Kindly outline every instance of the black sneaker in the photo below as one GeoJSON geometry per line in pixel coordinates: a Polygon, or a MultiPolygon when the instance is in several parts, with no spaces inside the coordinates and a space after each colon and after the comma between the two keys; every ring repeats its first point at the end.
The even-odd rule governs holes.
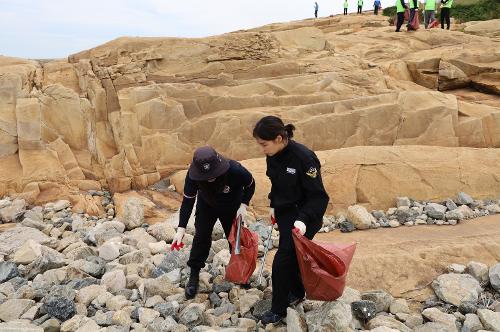
{"type": "Polygon", "coordinates": [[[281,322],[285,317],[285,315],[276,314],[270,310],[264,313],[261,319],[262,324],[264,325],[271,324],[271,323],[274,324],[281,322]]]}
{"type": "Polygon", "coordinates": [[[289,306],[294,306],[304,301],[304,297],[298,297],[294,295],[294,294],[290,292],[288,295],[288,300],[289,306]]]}
{"type": "Polygon", "coordinates": [[[196,295],[198,291],[199,283],[199,274],[197,273],[192,273],[185,287],[185,295],[186,299],[193,299],[196,295]]]}

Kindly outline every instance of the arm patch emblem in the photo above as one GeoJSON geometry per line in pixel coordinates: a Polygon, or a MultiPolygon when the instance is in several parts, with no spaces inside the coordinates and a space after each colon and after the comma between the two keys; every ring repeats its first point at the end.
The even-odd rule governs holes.
{"type": "Polygon", "coordinates": [[[317,177],[317,169],[314,167],[310,167],[308,171],[307,170],[306,175],[314,179],[315,178],[317,177]]]}

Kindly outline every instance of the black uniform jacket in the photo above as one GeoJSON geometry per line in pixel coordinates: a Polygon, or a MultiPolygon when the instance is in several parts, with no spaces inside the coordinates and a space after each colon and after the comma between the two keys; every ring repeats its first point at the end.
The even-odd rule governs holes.
{"type": "Polygon", "coordinates": [[[320,167],[320,163],[315,153],[303,145],[292,140],[290,140],[286,147],[276,155],[266,158],[267,166],[267,170],[266,175],[270,178],[272,186],[269,194],[270,204],[274,209],[298,208],[299,213],[297,219],[304,222],[305,224],[321,222],[329,201],[329,197],[325,190],[321,176],[320,167]]]}

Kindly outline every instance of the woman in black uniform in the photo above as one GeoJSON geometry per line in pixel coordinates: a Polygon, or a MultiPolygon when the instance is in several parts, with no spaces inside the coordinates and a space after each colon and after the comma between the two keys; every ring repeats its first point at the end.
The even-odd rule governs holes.
{"type": "Polygon", "coordinates": [[[189,258],[187,265],[191,268],[189,280],[185,288],[185,295],[188,300],[194,298],[198,291],[199,271],[205,266],[205,262],[208,257],[212,241],[212,230],[218,218],[228,239],[234,218],[239,215],[244,216],[249,203],[255,191],[255,182],[250,172],[236,161],[225,159],[212,148],[208,146],[199,148],[195,151],[192,163],[186,176],[184,188],[184,196],[180,210],[179,223],[176,234],[172,243],[172,248],[180,245],[197,196],[197,201],[195,217],[195,233],[189,258]]]}
{"type": "Polygon", "coordinates": [[[292,140],[294,128],[292,124],[285,125],[280,118],[273,116],[267,116],[258,121],[253,131],[253,135],[266,156],[267,170],[266,174],[270,178],[272,186],[269,195],[271,217],[275,217],[280,233],[278,250],[274,258],[272,269],[272,283],[273,293],[271,310],[265,313],[262,318],[262,324],[275,323],[281,321],[286,315],[287,307],[302,301],[305,295],[305,291],[300,275],[292,234],[293,228],[298,228],[300,232],[311,240],[322,226],[322,219],[327,207],[329,199],[323,185],[320,170],[320,163],[315,153],[303,145],[292,140]]]}

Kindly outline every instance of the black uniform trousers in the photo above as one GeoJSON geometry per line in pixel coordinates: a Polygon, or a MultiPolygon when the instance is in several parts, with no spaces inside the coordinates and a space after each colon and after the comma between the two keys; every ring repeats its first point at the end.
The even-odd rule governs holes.
{"type": "Polygon", "coordinates": [[[450,8],[444,7],[445,8],[441,8],[440,18],[441,22],[441,29],[445,29],[444,28],[445,20],[446,22],[448,31],[450,28],[450,8]]]}
{"type": "Polygon", "coordinates": [[[403,25],[404,21],[404,12],[398,12],[397,15],[396,32],[399,32],[402,25],[403,25]]]}
{"type": "Polygon", "coordinates": [[[362,6],[358,6],[358,11],[357,12],[358,14],[362,14],[362,6]]]}
{"type": "Polygon", "coordinates": [[[208,257],[212,242],[212,231],[218,218],[219,219],[223,228],[227,240],[229,236],[231,229],[238,207],[230,208],[222,208],[216,209],[201,201],[199,201],[196,208],[195,223],[195,233],[189,258],[187,265],[193,270],[199,270],[203,268],[208,257]]]}
{"type": "MultiPolygon", "coordinates": [[[[274,257],[272,269],[272,305],[271,312],[285,316],[288,305],[288,294],[291,293],[299,298],[305,297],[305,292],[300,273],[296,254],[292,236],[293,225],[298,215],[298,209],[293,207],[284,209],[275,208],[275,218],[280,232],[279,245],[278,249],[274,257]]],[[[308,239],[312,239],[322,226],[322,220],[312,224],[306,224],[306,231],[305,235],[308,239]]]]}
{"type": "Polygon", "coordinates": [[[344,15],[348,15],[347,14],[348,9],[346,8],[344,8],[344,15]]]}

